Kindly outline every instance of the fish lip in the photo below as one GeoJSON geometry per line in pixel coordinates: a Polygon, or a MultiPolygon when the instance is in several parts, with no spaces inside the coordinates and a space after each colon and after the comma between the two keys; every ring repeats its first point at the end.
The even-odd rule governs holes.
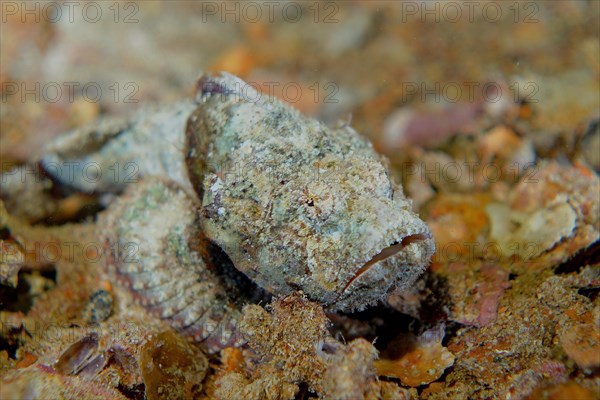
{"type": "Polygon", "coordinates": [[[383,261],[393,257],[404,250],[410,244],[423,241],[431,240],[432,236],[431,232],[426,231],[412,234],[403,237],[399,242],[395,241],[381,250],[362,265],[350,279],[340,292],[338,298],[336,299],[336,303],[342,298],[352,284],[354,282],[360,277],[366,274],[368,274],[371,269],[378,264],[383,261]]]}

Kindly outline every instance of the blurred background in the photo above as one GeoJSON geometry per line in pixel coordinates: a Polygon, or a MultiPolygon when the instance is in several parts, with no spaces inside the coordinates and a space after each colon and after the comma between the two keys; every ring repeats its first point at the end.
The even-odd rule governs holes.
{"type": "Polygon", "coordinates": [[[293,104],[305,113],[331,123],[352,120],[352,125],[375,142],[378,149],[394,158],[406,145],[433,146],[460,132],[468,135],[506,120],[517,134],[530,136],[537,151],[543,155],[561,153],[573,158],[577,141],[583,137],[591,120],[598,117],[600,60],[599,39],[599,1],[511,2],[459,2],[405,1],[302,2],[122,1],[70,1],[42,2],[3,1],[2,6],[0,77],[2,96],[0,119],[0,154],[5,161],[24,161],[53,135],[91,121],[104,114],[125,115],[146,102],[169,102],[193,94],[195,80],[202,71],[226,70],[293,104]]]}

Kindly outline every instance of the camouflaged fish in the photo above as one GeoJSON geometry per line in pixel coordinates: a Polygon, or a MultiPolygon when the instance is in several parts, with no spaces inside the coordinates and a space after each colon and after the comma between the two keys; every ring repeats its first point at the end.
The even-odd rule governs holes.
{"type": "Polygon", "coordinates": [[[385,159],[374,151],[370,143],[347,125],[332,129],[273,98],[265,96],[235,76],[223,72],[216,76],[205,75],[199,80],[197,98],[164,107],[144,108],[128,120],[104,122],[57,137],[38,160],[46,175],[70,190],[101,193],[124,193],[114,202],[108,195],[107,210],[98,218],[109,253],[107,260],[113,276],[128,288],[136,301],[180,331],[203,343],[208,351],[242,343],[234,327],[241,305],[262,288],[276,296],[298,291],[332,311],[360,310],[382,299],[391,288],[408,288],[425,269],[435,249],[429,227],[411,210],[411,203],[390,177],[385,159]],[[104,173],[87,179],[76,178],[91,164],[104,173]],[[69,174],[60,173],[67,164],[76,170],[69,174]],[[117,168],[135,167],[118,174],[117,168]]]}
{"type": "Polygon", "coordinates": [[[434,245],[429,228],[412,210],[400,187],[391,180],[383,158],[374,151],[370,143],[348,126],[331,129],[316,120],[308,118],[278,100],[266,97],[237,77],[223,73],[217,77],[205,76],[199,80],[198,106],[188,119],[186,161],[192,183],[201,200],[200,223],[206,235],[228,254],[235,267],[268,291],[279,295],[298,290],[332,310],[348,311],[361,309],[380,300],[391,287],[407,288],[423,272],[434,251],[434,245]]]}

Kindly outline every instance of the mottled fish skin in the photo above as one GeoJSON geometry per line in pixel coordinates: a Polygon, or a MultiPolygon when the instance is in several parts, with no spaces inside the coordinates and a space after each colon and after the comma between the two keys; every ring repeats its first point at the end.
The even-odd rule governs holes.
{"type": "Polygon", "coordinates": [[[115,118],[104,118],[90,125],[79,128],[58,136],[46,144],[42,154],[36,157],[40,166],[47,175],[65,187],[88,193],[120,193],[130,184],[137,182],[142,177],[153,177],[174,183],[188,191],[192,191],[186,172],[183,154],[185,125],[188,117],[195,107],[195,103],[190,99],[170,104],[146,104],[127,119],[115,118]]]}
{"type": "Polygon", "coordinates": [[[198,203],[174,184],[166,184],[158,180],[142,180],[129,186],[126,193],[112,205],[110,212],[103,214],[101,224],[106,227],[104,234],[107,250],[107,263],[112,274],[122,285],[130,289],[133,299],[154,315],[163,320],[183,334],[199,342],[210,354],[228,346],[238,346],[244,343],[236,328],[240,314],[239,305],[233,302],[217,275],[211,269],[196,249],[200,249],[197,216],[198,203]]]}
{"type": "Polygon", "coordinates": [[[201,200],[200,223],[204,233],[227,253],[235,267],[273,294],[282,295],[301,289],[310,299],[319,302],[333,311],[360,310],[382,299],[392,287],[408,288],[426,268],[434,251],[434,244],[429,228],[411,209],[411,203],[403,194],[401,187],[392,181],[384,159],[374,151],[370,143],[348,126],[331,129],[275,99],[268,98],[235,76],[222,72],[218,76],[203,75],[198,84],[198,106],[188,119],[186,161],[191,181],[201,200]]]}

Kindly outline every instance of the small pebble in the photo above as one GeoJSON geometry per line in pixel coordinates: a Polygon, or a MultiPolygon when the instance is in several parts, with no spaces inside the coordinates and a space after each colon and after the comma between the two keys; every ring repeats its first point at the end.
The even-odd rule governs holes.
{"type": "Polygon", "coordinates": [[[99,290],[94,293],[90,296],[90,300],[86,307],[84,311],[84,318],[87,322],[94,323],[98,323],[103,321],[107,319],[112,313],[113,301],[112,295],[108,292],[104,290],[99,290]]]}

